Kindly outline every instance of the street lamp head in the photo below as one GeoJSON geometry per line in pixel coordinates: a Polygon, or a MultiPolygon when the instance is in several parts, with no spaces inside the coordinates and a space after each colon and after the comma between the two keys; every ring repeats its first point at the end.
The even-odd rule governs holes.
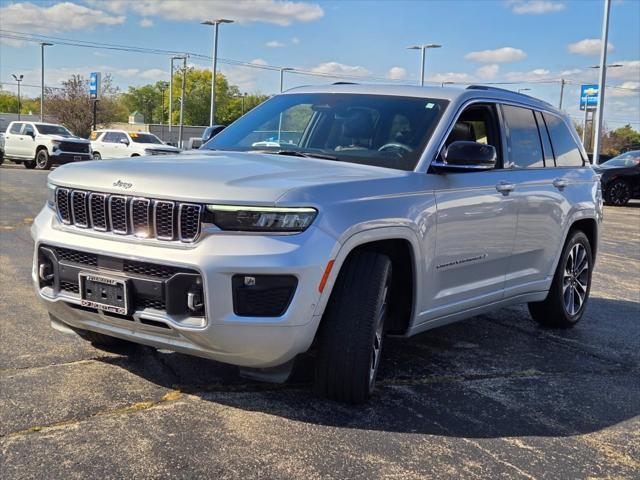
{"type": "Polygon", "coordinates": [[[221,24],[226,23],[234,23],[234,20],[219,18],[221,19],[209,20],[200,23],[204,25],[208,25],[212,26],[221,24]]]}
{"type": "Polygon", "coordinates": [[[49,46],[53,46],[54,44],[46,42],[42,42],[39,44],[43,47],[49,46]]]}
{"type": "Polygon", "coordinates": [[[407,49],[417,50],[433,48],[441,48],[442,46],[443,45],[435,44],[419,44],[415,45],[412,45],[407,47],[407,49]]]}
{"type": "Polygon", "coordinates": [[[13,78],[18,82],[22,81],[23,77],[23,74],[18,75],[14,74],[12,74],[13,78]]]}
{"type": "MultiPolygon", "coordinates": [[[[622,67],[625,65],[621,64],[609,64],[605,66],[608,68],[613,68],[622,67]]],[[[598,69],[601,67],[598,65],[594,65],[592,66],[588,67],[594,69],[598,69]]]]}

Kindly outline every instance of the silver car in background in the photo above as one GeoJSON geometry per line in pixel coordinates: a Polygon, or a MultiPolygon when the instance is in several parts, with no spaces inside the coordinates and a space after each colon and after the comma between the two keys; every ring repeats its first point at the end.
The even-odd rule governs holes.
{"type": "Polygon", "coordinates": [[[581,319],[587,305],[602,216],[600,185],[568,117],[549,104],[521,94],[480,86],[461,89],[339,84],[294,89],[270,99],[222,131],[192,155],[155,157],[149,161],[92,162],[61,167],[49,175],[50,199],[31,227],[35,245],[33,276],[36,292],[50,313],[54,328],[76,333],[97,344],[126,340],[239,365],[243,374],[274,381],[286,379],[297,356],[307,353],[315,356],[315,391],[322,396],[354,404],[366,401],[373,391],[385,334],[408,336],[507,305],[527,303],[534,320],[552,327],[571,327],[581,319]]]}

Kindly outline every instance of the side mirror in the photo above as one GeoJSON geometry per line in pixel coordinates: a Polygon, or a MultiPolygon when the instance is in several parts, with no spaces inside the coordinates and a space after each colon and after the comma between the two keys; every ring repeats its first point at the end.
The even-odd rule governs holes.
{"type": "Polygon", "coordinates": [[[469,171],[488,170],[495,168],[497,157],[496,149],[493,146],[471,141],[456,141],[445,148],[438,160],[431,164],[438,169],[465,170],[469,171]]]}
{"type": "Polygon", "coordinates": [[[120,143],[121,143],[128,146],[130,142],[129,141],[129,140],[125,138],[121,138],[123,139],[120,139],[120,143]]]}
{"type": "Polygon", "coordinates": [[[224,125],[215,125],[213,126],[207,127],[203,133],[202,138],[202,143],[204,144],[219,133],[226,128],[224,125]]]}
{"type": "Polygon", "coordinates": [[[35,139],[35,132],[31,131],[27,131],[29,132],[25,132],[25,135],[32,137],[31,138],[35,139]]]}

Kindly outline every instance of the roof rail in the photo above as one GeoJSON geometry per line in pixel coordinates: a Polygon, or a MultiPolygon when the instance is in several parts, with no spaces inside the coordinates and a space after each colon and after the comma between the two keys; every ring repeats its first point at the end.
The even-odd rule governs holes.
{"type": "Polygon", "coordinates": [[[478,90],[485,90],[498,92],[502,92],[511,94],[523,96],[539,102],[554,107],[550,103],[535,97],[521,93],[506,89],[491,86],[481,85],[470,85],[465,89],[478,90]]]}
{"type": "Polygon", "coordinates": [[[332,85],[355,85],[359,84],[355,82],[343,81],[340,81],[332,83],[332,85]]]}

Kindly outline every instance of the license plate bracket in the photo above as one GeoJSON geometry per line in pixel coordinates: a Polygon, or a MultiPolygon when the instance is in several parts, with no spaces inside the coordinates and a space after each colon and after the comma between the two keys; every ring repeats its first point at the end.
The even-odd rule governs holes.
{"type": "Polygon", "coordinates": [[[82,307],[83,306],[121,315],[128,315],[130,310],[129,279],[118,278],[85,272],[78,273],[79,281],[79,287],[82,307]]]}

